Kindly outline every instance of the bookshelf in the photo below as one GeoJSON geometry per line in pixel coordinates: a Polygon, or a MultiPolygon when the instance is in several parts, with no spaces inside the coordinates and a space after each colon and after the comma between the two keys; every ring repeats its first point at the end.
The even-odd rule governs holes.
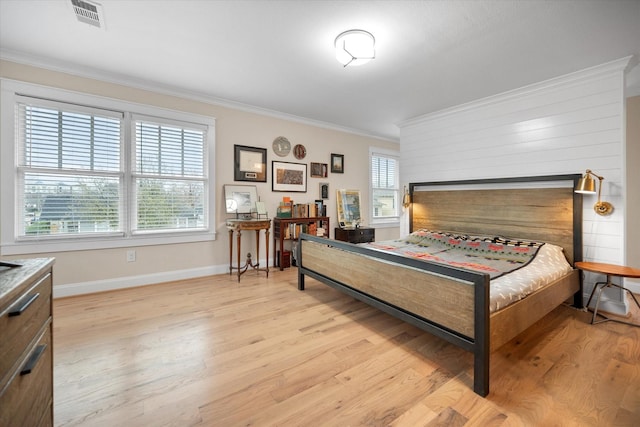
{"type": "Polygon", "coordinates": [[[315,217],[276,218],[273,218],[274,257],[274,266],[279,266],[280,271],[284,269],[283,263],[285,243],[287,241],[296,242],[300,233],[306,233],[328,237],[329,235],[329,216],[317,216],[315,217]]]}

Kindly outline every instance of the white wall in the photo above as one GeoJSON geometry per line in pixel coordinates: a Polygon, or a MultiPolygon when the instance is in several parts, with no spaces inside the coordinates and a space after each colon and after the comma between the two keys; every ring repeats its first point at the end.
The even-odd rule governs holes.
{"type": "MultiPolygon", "coordinates": [[[[626,160],[626,198],[627,202],[626,229],[626,260],[625,265],[640,268],[640,166],[640,96],[627,98],[627,117],[626,152],[625,156],[626,160]]],[[[625,285],[636,293],[640,293],[640,279],[630,279],[625,281],[625,285]]]]}
{"type": "MultiPolygon", "coordinates": [[[[223,199],[223,184],[251,184],[246,182],[233,182],[234,144],[267,148],[268,178],[267,183],[256,183],[258,194],[266,204],[270,216],[275,216],[277,205],[284,195],[290,196],[297,202],[311,202],[319,197],[319,182],[328,182],[331,190],[327,213],[331,216],[331,236],[336,223],[335,190],[339,188],[360,189],[364,203],[368,203],[369,173],[368,153],[371,146],[387,149],[398,149],[397,142],[382,140],[338,129],[288,119],[274,113],[269,115],[235,109],[198,99],[184,97],[179,94],[156,91],[64,73],[7,61],[0,61],[0,78],[10,79],[94,95],[212,117],[216,118],[216,140],[215,195],[217,202],[216,223],[217,239],[211,242],[153,245],[147,246],[47,253],[32,253],[2,257],[9,259],[52,256],[56,258],[54,269],[54,297],[141,285],[228,272],[229,258],[229,239],[225,221],[230,216],[225,213],[223,199]],[[328,178],[308,178],[307,193],[291,193],[271,192],[271,161],[276,160],[308,164],[312,162],[330,163],[330,153],[344,154],[344,174],[329,174],[328,178]],[[277,157],[272,150],[272,141],[279,136],[285,136],[294,144],[303,144],[308,149],[306,158],[298,162],[291,153],[286,157],[277,157]],[[136,262],[126,263],[126,252],[129,248],[137,251],[136,262]]],[[[255,252],[255,234],[243,233],[242,252],[255,252]]],[[[399,232],[397,228],[376,230],[376,239],[395,238],[399,232]]],[[[1,144],[12,144],[13,140],[7,137],[1,144]]],[[[269,255],[273,254],[273,243],[271,238],[269,255]]],[[[263,239],[260,252],[264,258],[263,239]]]]}
{"type": "MultiPolygon", "coordinates": [[[[401,183],[415,182],[582,173],[588,168],[605,177],[601,197],[615,206],[614,214],[605,217],[596,215],[592,208],[596,200],[594,196],[584,197],[583,260],[620,264],[625,262],[624,138],[625,129],[624,72],[631,58],[626,58],[582,71],[411,120],[401,125],[401,183]]],[[[601,307],[612,312],[627,312],[626,303],[618,289],[611,289],[601,307]]],[[[585,282],[585,290],[590,291],[596,277],[588,273],[585,282]]]]}

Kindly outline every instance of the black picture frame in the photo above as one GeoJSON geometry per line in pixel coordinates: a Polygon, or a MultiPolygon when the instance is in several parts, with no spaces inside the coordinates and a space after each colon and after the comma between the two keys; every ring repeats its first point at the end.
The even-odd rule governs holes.
{"type": "Polygon", "coordinates": [[[253,147],[241,145],[234,145],[234,181],[265,182],[267,181],[267,172],[266,167],[267,163],[267,149],[265,148],[253,147]]]}
{"type": "Polygon", "coordinates": [[[344,155],[340,154],[331,153],[331,172],[334,173],[344,173],[344,155]]]}
{"type": "Polygon", "coordinates": [[[307,164],[276,161],[272,161],[272,191],[291,192],[307,192],[307,164]]]}
{"type": "Polygon", "coordinates": [[[321,182],[323,183],[319,183],[319,190],[320,198],[323,199],[329,199],[329,183],[325,182],[321,182]]]}
{"type": "Polygon", "coordinates": [[[310,165],[310,177],[323,178],[327,178],[328,174],[327,172],[328,170],[328,165],[325,163],[319,163],[311,162],[310,165]]]}

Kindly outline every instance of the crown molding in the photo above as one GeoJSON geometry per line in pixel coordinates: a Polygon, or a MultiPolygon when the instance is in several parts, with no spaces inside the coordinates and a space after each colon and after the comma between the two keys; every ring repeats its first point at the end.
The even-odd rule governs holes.
{"type": "Polygon", "coordinates": [[[550,89],[559,86],[565,86],[569,84],[576,84],[595,79],[614,73],[620,73],[622,77],[625,72],[629,71],[633,64],[637,62],[637,58],[632,55],[623,58],[585,69],[546,80],[501,93],[462,104],[449,108],[409,119],[398,124],[399,127],[403,127],[413,125],[420,123],[479,108],[484,106],[530,95],[537,92],[550,89]]]}
{"type": "Polygon", "coordinates": [[[226,99],[185,90],[176,86],[165,85],[158,83],[151,83],[147,80],[137,79],[123,74],[111,73],[89,67],[83,67],[63,61],[50,58],[44,58],[5,49],[0,49],[0,59],[20,64],[71,75],[76,77],[94,79],[102,82],[120,85],[164,95],[172,96],[241,111],[312,126],[356,135],[399,144],[399,138],[392,138],[382,135],[374,134],[366,131],[317,120],[242,103],[226,99]]]}

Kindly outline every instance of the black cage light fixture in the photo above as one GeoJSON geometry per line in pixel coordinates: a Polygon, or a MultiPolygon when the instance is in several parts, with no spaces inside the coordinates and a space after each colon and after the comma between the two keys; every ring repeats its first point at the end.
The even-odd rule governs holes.
{"type": "Polygon", "coordinates": [[[576,193],[589,194],[595,194],[597,190],[598,197],[593,210],[598,214],[603,216],[610,215],[613,211],[613,205],[610,203],[605,201],[601,201],[601,193],[603,177],[598,175],[587,169],[583,177],[579,179],[575,191],[576,193]],[[597,185],[594,177],[598,179],[597,185]]]}

